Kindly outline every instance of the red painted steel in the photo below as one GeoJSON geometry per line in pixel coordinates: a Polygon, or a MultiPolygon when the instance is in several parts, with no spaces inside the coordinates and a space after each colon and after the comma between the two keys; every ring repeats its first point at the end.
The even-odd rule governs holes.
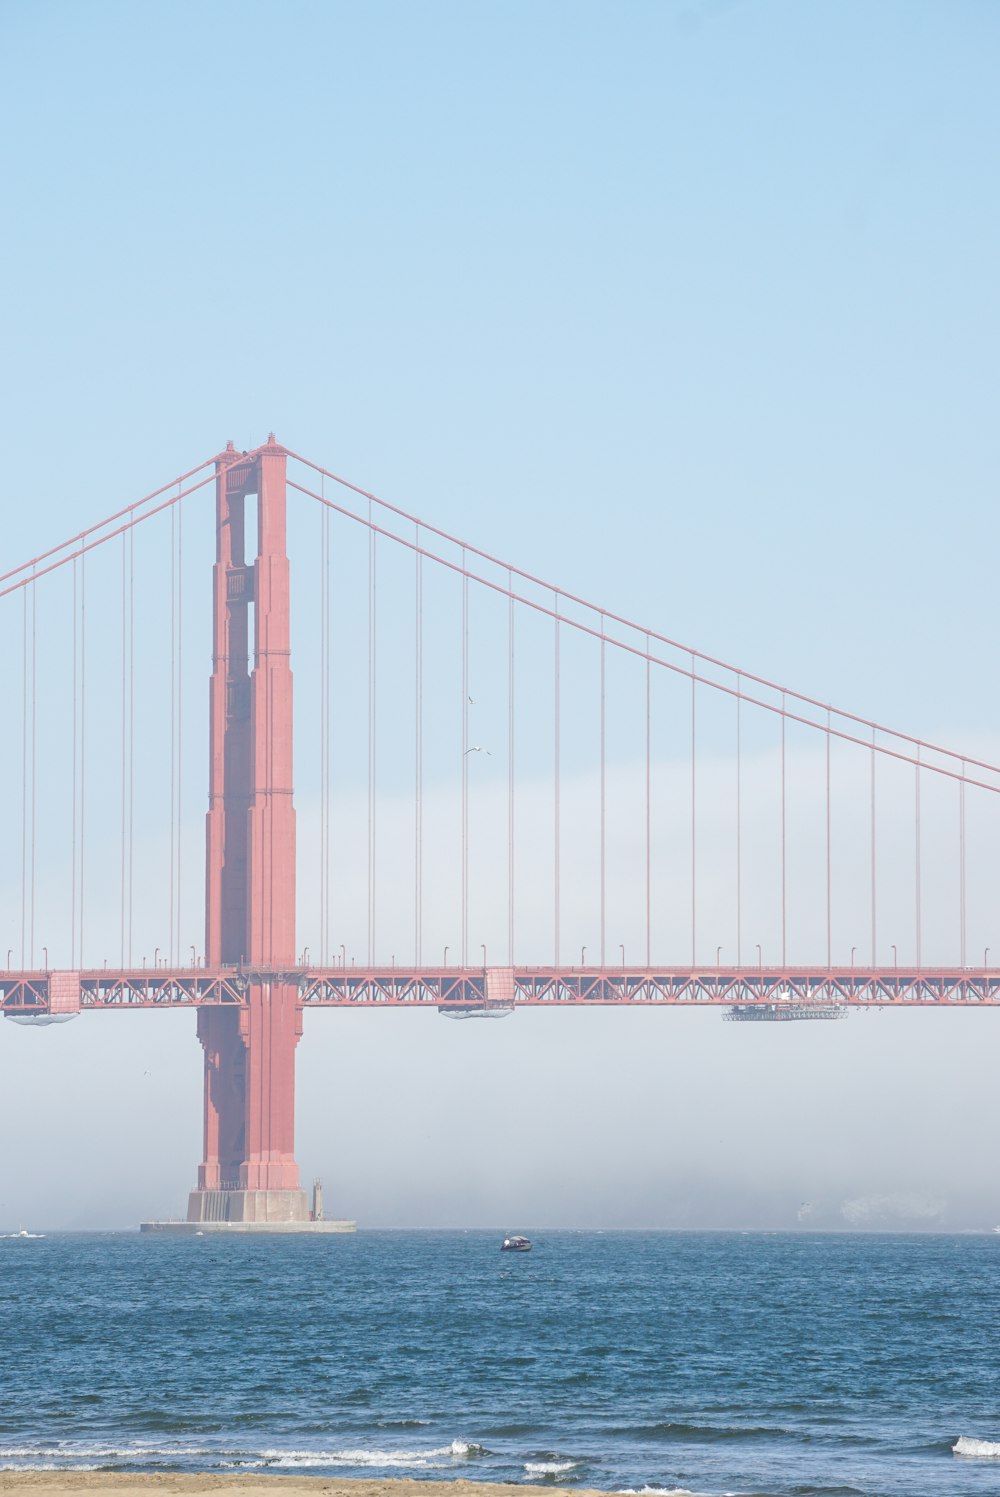
{"type": "MultiPolygon", "coordinates": [[[[295,960],[295,821],[292,800],[292,680],[290,667],[289,576],[285,535],[285,453],[272,437],[267,445],[245,459],[230,447],[216,459],[217,553],[213,576],[213,671],[210,683],[210,788],[206,838],[206,954],[210,967],[247,962],[253,970],[281,968],[295,960]],[[256,494],[258,553],[251,569],[245,555],[245,504],[256,494]],[[250,608],[253,612],[254,665],[249,662],[250,608]]],[[[294,1155],[294,1052],[302,1028],[295,984],[271,974],[248,979],[238,1010],[218,1000],[199,1014],[199,1036],[205,1049],[204,1156],[198,1175],[199,1189],[219,1189],[225,1180],[250,1190],[298,1190],[299,1180],[294,1155]]]]}
{"type": "Polygon", "coordinates": [[[826,967],[574,967],[521,966],[513,968],[399,967],[303,966],[98,970],[69,973],[14,971],[0,974],[0,1013],[37,1015],[73,1011],[78,990],[80,1012],[182,1007],[199,1009],[199,1023],[226,1010],[239,1028],[259,989],[291,991],[296,1008],[470,1007],[557,1008],[712,1007],[789,1002],[857,1008],[869,1007],[974,1008],[1000,1006],[1000,968],[826,967]]]}

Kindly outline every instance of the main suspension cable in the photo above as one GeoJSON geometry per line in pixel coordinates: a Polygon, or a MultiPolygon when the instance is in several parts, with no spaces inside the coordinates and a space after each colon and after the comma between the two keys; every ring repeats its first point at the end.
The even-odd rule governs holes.
{"type": "MultiPolygon", "coordinates": [[[[827,729],[825,723],[756,697],[741,689],[702,675],[694,667],[694,659],[709,659],[689,650],[692,666],[686,667],[610,635],[604,635],[608,643],[621,652],[642,660],[650,659],[653,665],[731,698],[739,698],[749,705],[822,733],[830,731],[837,740],[869,749],[872,741],[839,728],[827,729]]],[[[543,602],[515,592],[507,585],[473,572],[465,572],[462,566],[384,528],[304,486],[288,479],[288,487],[325,504],[337,513],[410,551],[416,551],[443,568],[459,575],[466,575],[481,586],[504,597],[511,596],[519,604],[549,618],[555,619],[554,610],[543,602]]],[[[838,717],[872,727],[874,731],[938,754],[956,763],[980,768],[1000,777],[1000,766],[977,760],[956,751],[940,748],[913,737],[871,724],[866,720],[816,702],[825,714],[828,710],[838,717]]],[[[924,761],[922,768],[943,777],[995,793],[1000,793],[1000,783],[992,784],[944,766],[924,761]]],[[[918,762],[910,753],[878,743],[875,750],[879,756],[910,764],[918,762]]],[[[561,613],[561,622],[596,640],[603,638],[600,629],[561,613]]],[[[727,667],[737,680],[757,680],[750,674],[727,667]]],[[[812,701],[789,689],[786,697],[802,702],[812,701]]],[[[572,595],[558,589],[562,601],[572,600],[572,595]]],[[[652,640],[661,638],[650,630],[652,640]]]]}
{"type": "MultiPolygon", "coordinates": [[[[751,682],[806,706],[813,707],[858,726],[915,746],[919,744],[925,749],[956,761],[963,759],[972,767],[1000,774],[1000,766],[982,761],[889,727],[777,683],[717,658],[608,610],[530,573],[451,535],[443,529],[418,518],[407,511],[293,451],[285,447],[287,457],[328,478],[343,488],[368,501],[369,524],[372,504],[410,524],[418,525],[426,532],[499,569],[515,576],[549,594],[558,590],[564,602],[577,605],[598,618],[616,623],[640,636],[648,634],[652,640],[690,658],[751,682]]],[[[698,674],[698,683],[732,694],[733,688],[698,674]]],[[[345,507],[341,508],[325,500],[347,517],[366,524],[364,517],[345,507]]],[[[822,727],[815,720],[788,712],[789,721],[800,721],[812,727],[822,727]]],[[[316,498],[320,497],[311,490],[290,480],[288,485],[316,498]]],[[[404,544],[409,544],[393,531],[379,527],[381,533],[404,544]]],[[[745,699],[773,711],[781,710],[745,695],[745,699]]],[[[847,733],[837,733],[839,737],[866,744],[867,739],[851,738],[847,733]]],[[[578,628],[596,635],[598,630],[579,623],[578,628]]],[[[469,574],[486,586],[496,586],[487,579],[469,574]]],[[[444,566],[455,566],[440,556],[433,557],[444,566]]],[[[653,656],[654,663],[677,669],[653,656]]],[[[611,640],[625,649],[631,648],[624,641],[611,640]]],[[[881,753],[893,752],[879,748],[881,753]]],[[[680,674],[688,673],[680,667],[680,674]]]]}

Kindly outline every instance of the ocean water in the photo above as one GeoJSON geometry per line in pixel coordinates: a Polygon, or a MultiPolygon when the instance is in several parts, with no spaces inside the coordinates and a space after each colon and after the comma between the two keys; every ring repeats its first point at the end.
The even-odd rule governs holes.
{"type": "Polygon", "coordinates": [[[498,1233],[360,1233],[356,1236],[275,1239],[141,1238],[137,1234],[71,1235],[0,1241],[0,1469],[233,1470],[545,1482],[618,1491],[963,1497],[1000,1491],[1000,1237],[740,1234],[538,1233],[530,1255],[500,1254],[498,1233]]]}

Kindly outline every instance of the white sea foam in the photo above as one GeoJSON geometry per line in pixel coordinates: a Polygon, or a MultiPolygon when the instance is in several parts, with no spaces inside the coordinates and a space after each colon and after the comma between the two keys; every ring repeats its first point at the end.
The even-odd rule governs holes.
{"type": "Polygon", "coordinates": [[[441,1468],[447,1464],[447,1459],[468,1459],[480,1453],[482,1447],[457,1438],[448,1445],[421,1451],[392,1451],[362,1448],[331,1450],[293,1450],[267,1449],[259,1452],[264,1465],[283,1469],[309,1467],[338,1467],[349,1466],[383,1468],[441,1468]]]}
{"type": "Polygon", "coordinates": [[[94,1464],[61,1462],[57,1464],[32,1462],[30,1468],[25,1466],[24,1461],[8,1461],[0,1460],[0,1471],[24,1471],[28,1469],[33,1472],[77,1471],[84,1472],[100,1470],[100,1466],[94,1464]]]}
{"type": "Polygon", "coordinates": [[[559,1475],[574,1469],[578,1462],[571,1460],[557,1461],[525,1462],[524,1469],[526,1473],[532,1475],[559,1475]]]}
{"type": "Polygon", "coordinates": [[[953,1452],[958,1455],[982,1458],[1000,1459],[1000,1442],[986,1441],[964,1436],[959,1438],[953,1447],[953,1452]]]}
{"type": "Polygon", "coordinates": [[[484,1447],[463,1439],[455,1439],[447,1445],[424,1450],[336,1449],[288,1449],[276,1448],[237,1450],[180,1444],[147,1444],[136,1442],[121,1444],[79,1443],[0,1446],[0,1469],[58,1470],[63,1469],[91,1470],[121,1462],[132,1464],[195,1459],[226,1468],[252,1469],[269,1468],[283,1469],[341,1467],[442,1469],[458,1460],[470,1460],[482,1453],[484,1447]]]}
{"type": "MultiPolygon", "coordinates": [[[[223,1457],[228,1453],[220,1450],[180,1445],[143,1444],[139,1442],[124,1444],[91,1444],[59,1442],[35,1445],[0,1447],[0,1461],[11,1459],[38,1461],[57,1461],[61,1463],[83,1460],[105,1463],[117,1460],[138,1461],[150,1458],[159,1459],[172,1459],[178,1457],[223,1457]]],[[[33,1465],[32,1469],[61,1469],[57,1466],[47,1467],[33,1465]]]]}

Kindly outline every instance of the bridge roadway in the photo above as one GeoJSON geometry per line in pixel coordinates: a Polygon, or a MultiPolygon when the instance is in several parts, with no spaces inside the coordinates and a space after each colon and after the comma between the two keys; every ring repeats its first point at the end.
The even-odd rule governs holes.
{"type": "Polygon", "coordinates": [[[455,1017],[500,1014],[521,1008],[672,1007],[794,1005],[800,1013],[812,1006],[847,1010],[854,1007],[979,1007],[1000,1005],[1000,967],[770,967],[766,966],[640,967],[360,967],[338,964],[334,966],[258,967],[243,966],[9,971],[0,974],[0,1012],[11,1018],[55,1019],[86,1011],[193,1008],[246,1004],[250,984],[296,985],[302,1009],[340,1008],[430,1007],[455,1017]]]}

